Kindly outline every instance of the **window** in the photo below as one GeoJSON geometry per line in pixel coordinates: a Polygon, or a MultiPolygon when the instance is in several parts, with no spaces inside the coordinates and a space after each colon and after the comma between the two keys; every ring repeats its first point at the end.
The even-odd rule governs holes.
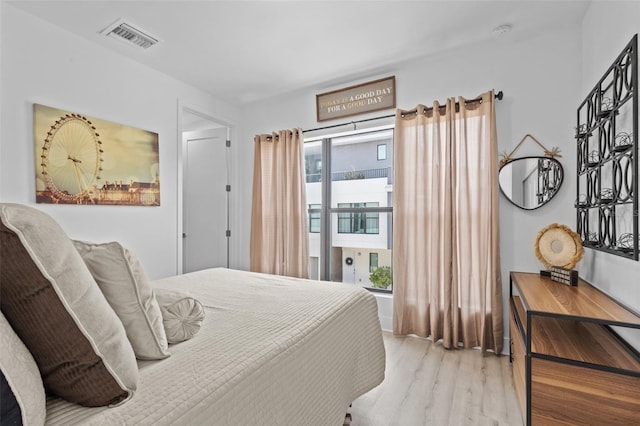
{"type": "Polygon", "coordinates": [[[378,253],[371,252],[370,254],[369,252],[369,272],[374,272],[378,267],[378,253]]]}
{"type": "Polygon", "coordinates": [[[387,151],[386,153],[387,145],[385,144],[379,144],[381,145],[377,145],[377,160],[386,160],[387,158],[387,151]]]}
{"type": "MultiPolygon", "coordinates": [[[[379,234],[379,213],[366,213],[350,212],[348,213],[338,213],[338,233],[369,234],[379,234]]],[[[338,203],[338,209],[343,208],[353,208],[378,207],[379,203],[377,202],[373,202],[369,203],[338,203]]]]}
{"type": "Polygon", "coordinates": [[[309,254],[310,276],[315,278],[357,285],[376,291],[392,292],[391,276],[392,248],[393,128],[387,127],[345,133],[332,137],[305,139],[304,149],[309,226],[309,254]]]}
{"type": "Polygon", "coordinates": [[[309,233],[319,233],[321,225],[321,211],[310,211],[312,210],[321,208],[321,204],[309,204],[309,233]]]}

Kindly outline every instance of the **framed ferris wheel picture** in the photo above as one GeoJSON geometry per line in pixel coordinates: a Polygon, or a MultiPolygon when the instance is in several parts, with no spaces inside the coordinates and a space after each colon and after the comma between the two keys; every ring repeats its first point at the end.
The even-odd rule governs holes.
{"type": "Polygon", "coordinates": [[[39,104],[34,104],[34,125],[36,196],[36,203],[104,205],[160,206],[159,153],[158,133],[148,131],[39,104]]]}

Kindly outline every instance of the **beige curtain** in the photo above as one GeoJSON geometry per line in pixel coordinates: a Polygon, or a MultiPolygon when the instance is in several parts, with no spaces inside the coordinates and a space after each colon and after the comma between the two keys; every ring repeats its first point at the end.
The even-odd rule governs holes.
{"type": "Polygon", "coordinates": [[[413,334],[442,341],[445,348],[455,348],[460,342],[466,347],[479,347],[501,353],[503,345],[502,292],[499,255],[498,164],[494,98],[492,91],[483,94],[478,102],[467,102],[464,98],[448,99],[444,106],[435,101],[431,109],[419,104],[416,111],[397,111],[394,150],[395,163],[393,228],[394,314],[394,335],[413,334]]]}
{"type": "Polygon", "coordinates": [[[268,135],[264,134],[255,136],[250,249],[250,271],[304,278],[308,278],[308,225],[303,162],[303,145],[301,128],[293,130],[284,130],[268,135]]]}

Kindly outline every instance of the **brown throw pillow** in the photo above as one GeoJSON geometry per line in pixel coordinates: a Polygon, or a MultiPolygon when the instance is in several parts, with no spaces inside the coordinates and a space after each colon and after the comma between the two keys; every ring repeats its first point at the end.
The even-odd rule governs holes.
{"type": "Polygon", "coordinates": [[[34,357],[48,391],[69,401],[88,406],[116,405],[130,398],[137,386],[138,372],[134,352],[127,338],[122,324],[106,300],[71,241],[55,221],[43,212],[27,206],[15,204],[0,204],[0,257],[2,264],[0,270],[0,308],[14,330],[34,357]]]}

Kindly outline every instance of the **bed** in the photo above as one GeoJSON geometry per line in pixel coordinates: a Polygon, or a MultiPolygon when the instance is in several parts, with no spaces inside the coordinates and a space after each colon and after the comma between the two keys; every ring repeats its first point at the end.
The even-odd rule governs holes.
{"type": "MultiPolygon", "coordinates": [[[[204,310],[204,319],[197,333],[190,340],[168,346],[168,357],[158,360],[137,360],[137,386],[127,399],[112,406],[87,407],[47,394],[45,425],[152,425],[166,424],[189,425],[342,425],[350,403],[382,382],[385,368],[385,354],[375,297],[363,288],[346,284],[297,279],[222,268],[213,268],[149,282],[154,292],[177,291],[199,301],[204,310]]],[[[9,231],[15,231],[16,226],[9,226],[9,231]]]]}
{"type": "Polygon", "coordinates": [[[131,400],[115,408],[86,408],[57,399],[49,399],[47,406],[47,424],[179,424],[264,425],[287,424],[314,425],[342,425],[349,403],[378,384],[383,380],[385,359],[375,298],[364,290],[342,284],[309,281],[224,269],[209,269],[153,282],[154,287],[170,290],[179,289],[197,297],[206,309],[206,315],[201,330],[190,340],[169,347],[172,357],[159,361],[139,361],[140,378],[137,391],[131,400]]]}

